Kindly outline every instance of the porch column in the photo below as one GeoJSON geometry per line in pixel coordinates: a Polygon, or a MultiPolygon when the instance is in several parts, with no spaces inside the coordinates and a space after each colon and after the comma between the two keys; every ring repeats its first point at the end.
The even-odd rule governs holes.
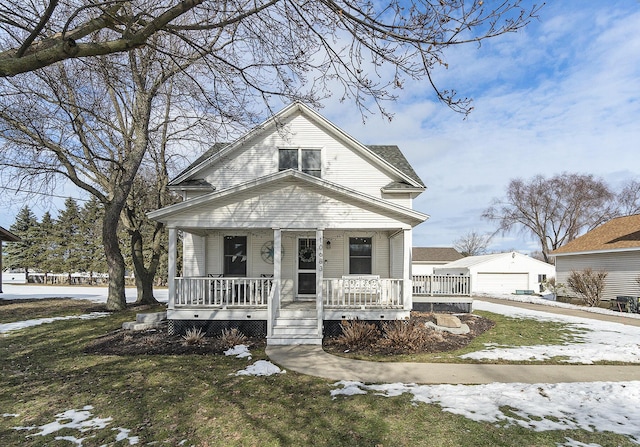
{"type": "Polygon", "coordinates": [[[403,229],[403,304],[405,310],[412,310],[412,232],[412,228],[403,229]]]}
{"type": "Polygon", "coordinates": [[[318,325],[318,335],[321,336],[323,327],[323,278],[324,256],[324,248],[323,229],[321,228],[316,229],[316,305],[318,325]]]}
{"type": "Polygon", "coordinates": [[[272,291],[272,298],[268,300],[267,337],[271,337],[273,334],[273,328],[275,320],[277,316],[280,305],[281,277],[282,253],[282,230],[279,228],[273,228],[274,233],[273,246],[274,273],[272,291]]]}
{"type": "Polygon", "coordinates": [[[168,309],[175,309],[175,282],[176,270],[177,248],[177,229],[169,227],[168,232],[169,239],[168,248],[168,309]]]}

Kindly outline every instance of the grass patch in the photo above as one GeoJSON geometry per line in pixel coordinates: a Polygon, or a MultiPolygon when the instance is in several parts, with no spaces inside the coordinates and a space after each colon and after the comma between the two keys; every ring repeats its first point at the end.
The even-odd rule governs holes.
{"type": "MultiPolygon", "coordinates": [[[[136,311],[130,310],[96,320],[67,320],[25,329],[0,338],[0,444],[10,446],[69,446],[72,442],[53,439],[57,436],[85,437],[84,446],[127,446],[127,441],[115,442],[116,427],[131,429],[129,436],[139,436],[139,445],[161,445],[226,446],[404,446],[427,445],[437,447],[514,446],[550,446],[565,442],[567,436],[582,442],[626,447],[634,445],[626,437],[610,433],[594,433],[583,430],[538,432],[515,426],[475,422],[461,416],[442,411],[437,405],[413,404],[408,394],[389,399],[369,393],[361,396],[330,398],[333,382],[290,372],[267,377],[236,376],[235,372],[246,367],[250,361],[217,355],[172,355],[102,356],[82,353],[84,346],[95,338],[118,329],[124,321],[132,321],[136,311]],[[15,426],[40,426],[53,422],[57,413],[80,408],[91,405],[93,417],[112,418],[107,428],[83,432],[68,429],[47,436],[28,436],[32,431],[14,430],[15,426]]],[[[251,362],[266,358],[263,350],[254,350],[251,362]]]]}
{"type": "Polygon", "coordinates": [[[95,311],[100,311],[104,310],[104,306],[87,300],[79,300],[67,298],[61,298],[41,300],[40,299],[24,300],[5,300],[0,297],[0,324],[36,319],[52,317],[57,317],[73,315],[79,315],[95,311]]]}
{"type": "Polygon", "coordinates": [[[576,336],[580,333],[565,323],[544,321],[532,319],[515,318],[484,311],[474,311],[474,314],[490,319],[496,323],[494,327],[474,339],[466,346],[456,350],[444,352],[406,354],[390,356],[386,355],[368,355],[356,353],[347,353],[339,354],[351,358],[387,362],[461,363],[489,363],[512,364],[524,363],[529,364],[561,364],[563,359],[559,358],[536,362],[529,361],[521,362],[505,360],[477,360],[460,358],[461,355],[481,350],[489,344],[500,346],[513,346],[560,345],[576,341],[576,336]]]}

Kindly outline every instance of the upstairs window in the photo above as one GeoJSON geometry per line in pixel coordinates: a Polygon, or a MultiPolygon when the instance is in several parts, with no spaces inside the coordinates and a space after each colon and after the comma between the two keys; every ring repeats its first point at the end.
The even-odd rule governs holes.
{"type": "Polygon", "coordinates": [[[298,148],[294,149],[279,149],[279,172],[288,169],[295,169],[316,177],[321,177],[322,164],[321,159],[321,150],[317,149],[308,149],[298,148]]]}

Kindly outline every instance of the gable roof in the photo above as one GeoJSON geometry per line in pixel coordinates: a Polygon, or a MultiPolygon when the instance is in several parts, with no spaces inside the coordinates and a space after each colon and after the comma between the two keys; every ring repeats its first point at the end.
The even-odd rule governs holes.
{"type": "Polygon", "coordinates": [[[579,237],[552,252],[551,255],[560,255],[580,253],[602,251],[633,250],[640,250],[640,214],[615,218],[579,237]]]}
{"type": "Polygon", "coordinates": [[[4,241],[17,242],[21,241],[21,238],[2,227],[0,225],[0,241],[4,241]]]}
{"type": "Polygon", "coordinates": [[[381,145],[365,146],[347,134],[325,118],[305,105],[299,102],[294,102],[276,114],[231,143],[216,143],[179,174],[169,183],[169,187],[190,186],[187,182],[195,180],[197,173],[212,164],[219,158],[238,147],[251,137],[279,125],[283,120],[297,112],[301,113],[337,138],[347,142],[353,147],[379,166],[392,171],[401,177],[403,181],[391,183],[384,188],[392,190],[412,188],[425,189],[424,183],[413,169],[397,145],[381,145]]]}
{"type": "Polygon", "coordinates": [[[293,179],[302,184],[314,185],[334,194],[359,203],[367,207],[376,209],[378,213],[397,216],[414,226],[427,220],[430,216],[414,210],[352,189],[305,173],[297,170],[289,169],[246,182],[227,189],[206,194],[147,213],[150,219],[164,221],[181,212],[190,208],[205,205],[238,194],[249,191],[262,192],[267,186],[293,179]]]}
{"type": "Polygon", "coordinates": [[[412,247],[412,261],[417,262],[452,262],[463,258],[465,257],[452,247],[412,247]]]}
{"type": "Polygon", "coordinates": [[[543,264],[547,266],[552,265],[545,262],[517,252],[505,252],[503,253],[497,253],[484,255],[470,256],[454,261],[442,266],[442,268],[470,268],[506,257],[513,258],[518,258],[526,262],[543,264]]]}

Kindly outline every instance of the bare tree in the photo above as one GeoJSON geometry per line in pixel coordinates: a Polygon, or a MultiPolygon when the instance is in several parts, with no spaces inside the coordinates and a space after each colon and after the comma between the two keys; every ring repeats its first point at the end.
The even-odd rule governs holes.
{"type": "Polygon", "coordinates": [[[632,215],[640,213],[640,181],[632,180],[626,183],[618,195],[619,211],[621,215],[626,216],[632,215]]]}
{"type": "Polygon", "coordinates": [[[500,2],[496,5],[474,0],[443,0],[436,2],[425,0],[394,0],[382,3],[373,3],[367,0],[312,0],[303,2],[292,0],[183,0],[179,2],[167,0],[143,0],[96,2],[85,0],[51,0],[47,3],[6,0],[0,3],[0,78],[33,71],[63,60],[124,52],[146,45],[153,45],[180,64],[185,53],[177,53],[158,36],[172,35],[178,38],[195,53],[204,56],[213,80],[232,76],[263,91],[265,96],[281,94],[283,84],[292,92],[300,85],[306,85],[309,91],[307,101],[330,93],[337,84],[342,86],[341,96],[353,98],[361,108],[366,108],[366,101],[372,97],[378,100],[393,99],[393,89],[401,87],[405,79],[428,79],[440,99],[456,110],[467,112],[471,109],[468,99],[457,99],[455,91],[436,87],[431,76],[433,68],[447,66],[443,53],[446,47],[467,43],[474,43],[522,28],[538,13],[539,6],[521,6],[522,0],[500,2]],[[211,52],[208,42],[222,42],[211,52]],[[380,70],[386,64],[391,70],[380,70]]]}
{"type": "Polygon", "coordinates": [[[490,234],[481,234],[473,229],[458,239],[453,243],[453,247],[463,255],[466,256],[473,256],[485,254],[493,236],[490,234]]]}
{"type": "Polygon", "coordinates": [[[607,221],[617,213],[613,202],[614,196],[606,184],[592,175],[584,175],[563,173],[548,179],[539,175],[527,182],[520,179],[513,180],[508,184],[506,197],[502,199],[494,199],[493,204],[483,212],[483,217],[497,222],[501,231],[505,232],[516,230],[532,235],[538,239],[545,261],[549,262],[549,253],[574,239],[583,232],[588,231],[607,221]]]}
{"type": "Polygon", "coordinates": [[[605,286],[605,280],[608,274],[603,271],[594,271],[589,268],[582,271],[572,271],[567,278],[568,287],[582,298],[584,304],[591,307],[599,305],[605,286]]]}

